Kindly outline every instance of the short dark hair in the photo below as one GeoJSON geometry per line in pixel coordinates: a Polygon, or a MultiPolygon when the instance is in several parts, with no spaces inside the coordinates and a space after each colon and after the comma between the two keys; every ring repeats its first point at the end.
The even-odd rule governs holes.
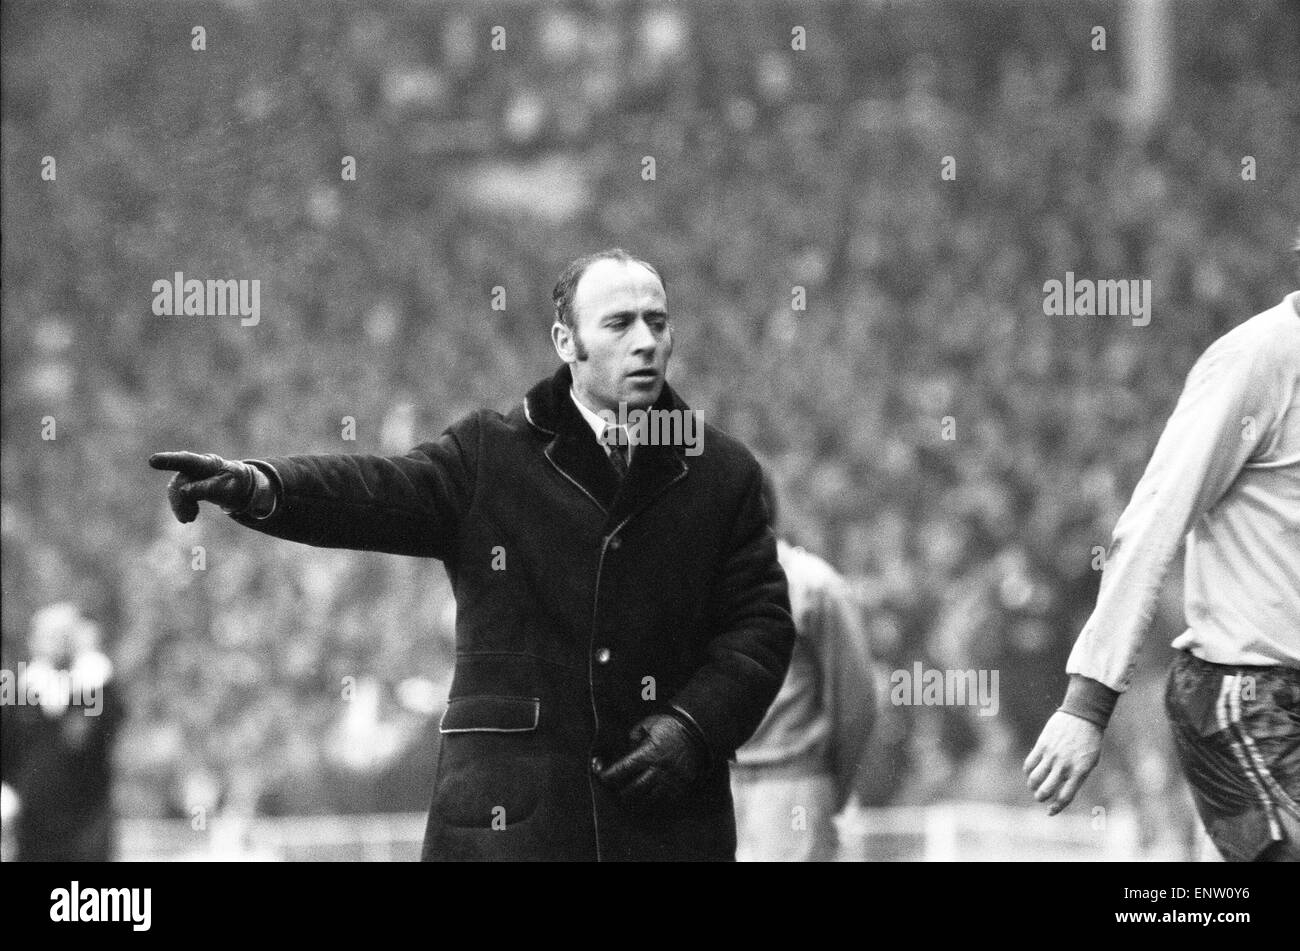
{"type": "Polygon", "coordinates": [[[628,264],[636,264],[644,267],[656,276],[664,287],[666,293],[666,282],[658,269],[646,261],[633,255],[621,248],[616,247],[603,250],[579,258],[569,263],[561,274],[553,290],[552,297],[555,309],[555,321],[565,325],[571,329],[575,329],[572,306],[576,287],[586,270],[593,264],[602,260],[612,260],[628,264]]]}

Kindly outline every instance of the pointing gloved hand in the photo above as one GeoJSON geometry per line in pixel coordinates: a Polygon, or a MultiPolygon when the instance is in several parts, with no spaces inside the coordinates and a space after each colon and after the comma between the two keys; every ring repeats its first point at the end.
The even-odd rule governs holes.
{"type": "Polygon", "coordinates": [[[600,773],[601,780],[618,793],[624,801],[633,806],[653,806],[680,798],[697,778],[709,758],[706,742],[683,718],[673,714],[659,713],[647,717],[634,726],[629,735],[635,746],[630,752],[600,773]]]}
{"type": "Polygon", "coordinates": [[[182,451],[156,453],[149,458],[149,465],[155,469],[176,472],[168,487],[169,502],[176,517],[182,523],[192,522],[198,515],[198,501],[206,501],[219,505],[227,513],[238,513],[248,510],[259,484],[255,467],[240,461],[228,461],[212,453],[204,454],[182,451]]]}

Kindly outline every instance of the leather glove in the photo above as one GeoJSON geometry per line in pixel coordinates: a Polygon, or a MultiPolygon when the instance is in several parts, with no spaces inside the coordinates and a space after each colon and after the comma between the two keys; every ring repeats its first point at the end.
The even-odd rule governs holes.
{"type": "Polygon", "coordinates": [[[646,717],[630,730],[629,737],[635,745],[630,752],[600,773],[601,780],[618,793],[624,801],[633,806],[651,806],[666,803],[681,798],[699,775],[708,759],[707,745],[682,718],[676,715],[660,713],[646,717]]]}
{"type": "Polygon", "coordinates": [[[184,524],[197,518],[199,501],[207,501],[218,505],[228,513],[241,513],[251,505],[258,484],[253,466],[240,461],[228,461],[212,453],[202,454],[182,451],[156,453],[149,458],[149,465],[155,469],[176,472],[168,487],[168,499],[176,518],[184,524]]]}

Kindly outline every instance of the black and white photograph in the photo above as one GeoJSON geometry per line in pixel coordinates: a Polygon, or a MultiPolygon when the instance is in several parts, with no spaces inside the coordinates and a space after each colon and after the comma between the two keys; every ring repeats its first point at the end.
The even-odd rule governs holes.
{"type": "MultiPolygon", "coordinates": [[[[1119,867],[1094,903],[1097,921],[1213,925],[1220,936],[1252,920],[1245,889],[1211,892],[1191,864],[1300,862],[1300,5],[1288,0],[309,0],[3,0],[2,191],[1,860],[81,869],[269,863],[818,863],[855,882],[921,863],[1017,863],[1028,880],[1083,862],[1119,867]]],[[[149,930],[147,899],[111,900],[112,870],[59,873],[36,918],[149,930]]]]}

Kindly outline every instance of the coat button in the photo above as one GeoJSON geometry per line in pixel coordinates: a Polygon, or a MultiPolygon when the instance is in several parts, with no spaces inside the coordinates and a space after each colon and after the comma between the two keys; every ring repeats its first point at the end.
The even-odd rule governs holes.
{"type": "Polygon", "coordinates": [[[591,772],[597,774],[603,770],[603,764],[601,758],[597,756],[593,756],[590,763],[591,772]]]}
{"type": "Polygon", "coordinates": [[[608,663],[612,654],[608,648],[602,647],[596,651],[595,657],[597,662],[603,665],[608,663]]]}
{"type": "Polygon", "coordinates": [[[616,535],[610,537],[609,544],[609,548],[612,550],[618,550],[621,546],[621,538],[616,535]]]}

